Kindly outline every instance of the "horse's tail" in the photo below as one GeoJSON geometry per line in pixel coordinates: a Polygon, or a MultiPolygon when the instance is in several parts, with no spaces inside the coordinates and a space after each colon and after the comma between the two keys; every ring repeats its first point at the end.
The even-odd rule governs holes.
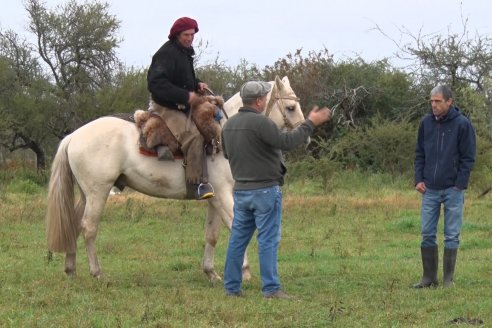
{"type": "Polygon", "coordinates": [[[62,140],[55,156],[52,166],[48,195],[46,225],[46,231],[49,250],[56,252],[74,253],[76,249],[76,242],[78,234],[78,223],[74,203],[74,179],[68,157],[67,150],[71,137],[69,136],[62,140]]]}

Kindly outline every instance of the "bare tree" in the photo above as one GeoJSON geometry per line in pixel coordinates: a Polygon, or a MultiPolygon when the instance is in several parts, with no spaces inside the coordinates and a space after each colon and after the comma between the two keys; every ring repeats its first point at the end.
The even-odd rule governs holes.
{"type": "Polygon", "coordinates": [[[418,81],[429,81],[433,84],[440,82],[449,84],[454,90],[464,86],[469,86],[478,91],[485,91],[487,81],[490,77],[492,70],[492,37],[469,31],[467,18],[462,18],[459,33],[450,29],[456,28],[456,24],[448,27],[447,34],[426,34],[420,29],[417,33],[413,33],[406,28],[400,29],[401,37],[399,42],[387,35],[377,24],[375,29],[393,41],[399,50],[396,54],[397,58],[412,62],[404,68],[413,74],[418,81]],[[404,42],[400,40],[409,40],[404,42]]]}
{"type": "MultiPolygon", "coordinates": [[[[492,139],[492,101],[491,97],[492,87],[492,36],[469,31],[467,18],[462,17],[461,25],[454,25],[449,27],[446,34],[424,34],[421,29],[416,35],[406,29],[400,30],[403,39],[409,40],[405,42],[392,41],[398,46],[397,58],[408,60],[412,63],[405,68],[422,89],[422,93],[427,95],[431,87],[439,83],[445,83],[451,86],[455,93],[455,101],[471,118],[478,132],[492,139]],[[450,28],[459,28],[458,33],[450,28]]],[[[377,25],[377,30],[388,37],[377,25]]]]}

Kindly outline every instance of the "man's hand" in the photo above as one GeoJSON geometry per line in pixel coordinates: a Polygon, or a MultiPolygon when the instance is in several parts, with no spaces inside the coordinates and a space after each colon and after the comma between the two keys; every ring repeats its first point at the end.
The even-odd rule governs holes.
{"type": "Polygon", "coordinates": [[[207,88],[208,90],[208,86],[207,84],[203,82],[199,82],[198,85],[198,93],[203,94],[206,90],[207,88]]]}
{"type": "Polygon", "coordinates": [[[426,187],[424,182],[420,182],[416,184],[415,188],[418,192],[423,193],[426,191],[426,187]]]}
{"type": "Polygon", "coordinates": [[[308,119],[316,126],[318,126],[330,120],[331,116],[331,111],[329,108],[325,107],[321,108],[321,110],[318,106],[314,106],[308,115],[308,119]]]}
{"type": "Polygon", "coordinates": [[[199,98],[200,97],[201,97],[198,93],[194,92],[189,92],[189,97],[188,102],[190,105],[197,102],[199,98]]]}

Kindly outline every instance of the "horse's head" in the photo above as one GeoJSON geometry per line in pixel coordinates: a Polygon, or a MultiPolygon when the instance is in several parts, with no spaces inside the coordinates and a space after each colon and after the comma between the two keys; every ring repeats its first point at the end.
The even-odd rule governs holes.
{"type": "MultiPolygon", "coordinates": [[[[288,131],[293,129],[304,121],[304,116],[299,101],[299,99],[295,94],[290,85],[288,77],[286,76],[281,79],[277,76],[274,81],[268,82],[272,85],[272,89],[267,96],[267,106],[264,112],[264,114],[274,121],[280,130],[288,131]]],[[[235,115],[242,105],[242,101],[239,92],[233,96],[224,104],[224,108],[228,115],[229,116],[235,115]]]]}
{"type": "Polygon", "coordinates": [[[300,100],[295,94],[290,85],[288,77],[286,76],[281,79],[277,76],[273,82],[269,82],[272,84],[272,89],[267,97],[267,106],[265,110],[265,115],[273,120],[281,130],[291,130],[303,122],[305,120],[299,101],[300,100]]]}

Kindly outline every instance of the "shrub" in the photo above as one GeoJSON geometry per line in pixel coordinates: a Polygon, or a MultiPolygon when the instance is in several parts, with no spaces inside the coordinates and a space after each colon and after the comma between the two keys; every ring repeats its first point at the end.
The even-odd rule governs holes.
{"type": "Polygon", "coordinates": [[[28,166],[26,162],[18,161],[11,161],[8,163],[0,166],[0,194],[5,194],[6,192],[34,194],[34,193],[38,192],[47,186],[49,179],[49,171],[42,171],[38,172],[33,168],[28,166]]]}
{"type": "Polygon", "coordinates": [[[482,191],[492,186],[492,144],[487,138],[477,134],[477,148],[476,161],[472,170],[470,178],[469,185],[481,191],[482,191]]]}
{"type": "Polygon", "coordinates": [[[24,194],[33,195],[41,192],[43,188],[31,180],[21,179],[17,178],[13,180],[6,186],[5,191],[7,193],[20,193],[24,194]]]}
{"type": "Polygon", "coordinates": [[[365,128],[348,132],[340,138],[321,145],[322,150],[320,154],[323,154],[332,160],[340,163],[344,168],[357,169],[373,172],[384,172],[394,174],[407,174],[413,171],[413,164],[415,151],[416,133],[417,129],[413,124],[406,122],[392,122],[376,119],[371,121],[371,124],[365,128]]]}

